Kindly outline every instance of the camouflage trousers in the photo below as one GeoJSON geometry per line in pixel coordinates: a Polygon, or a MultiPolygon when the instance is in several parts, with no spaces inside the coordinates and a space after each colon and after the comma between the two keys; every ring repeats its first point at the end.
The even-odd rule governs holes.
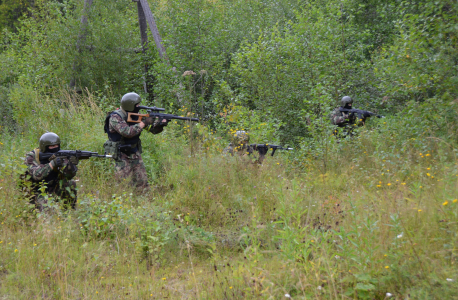
{"type": "MultiPolygon", "coordinates": [[[[68,208],[75,209],[77,201],[77,195],[76,182],[73,180],[64,181],[62,183],[48,189],[47,189],[46,193],[60,198],[62,204],[68,208]]],[[[39,211],[43,211],[45,208],[48,202],[45,196],[40,193],[39,191],[35,191],[35,195],[32,196],[30,203],[35,205],[39,211]]]]}
{"type": "Polygon", "coordinates": [[[130,178],[132,184],[135,188],[137,193],[145,192],[145,190],[149,190],[149,186],[146,169],[142,159],[141,154],[138,152],[129,156],[123,153],[121,153],[116,161],[116,171],[115,175],[119,181],[125,180],[130,178]]]}

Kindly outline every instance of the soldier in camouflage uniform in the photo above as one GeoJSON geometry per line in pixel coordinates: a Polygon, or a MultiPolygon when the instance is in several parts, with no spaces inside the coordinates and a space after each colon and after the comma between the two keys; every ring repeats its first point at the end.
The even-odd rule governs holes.
{"type": "MultiPolygon", "coordinates": [[[[352,131],[356,126],[360,126],[364,125],[365,119],[358,120],[356,114],[352,113],[341,112],[338,107],[331,113],[331,120],[332,124],[344,129],[344,136],[352,135],[352,131]]],[[[352,105],[353,101],[351,97],[347,96],[344,96],[341,101],[341,107],[347,109],[352,109],[352,105]]],[[[333,133],[337,135],[337,130],[333,133]]]]}
{"type": "Polygon", "coordinates": [[[255,163],[262,164],[266,154],[265,149],[256,149],[249,145],[250,137],[246,131],[236,131],[235,135],[233,136],[232,141],[223,151],[223,153],[228,153],[232,155],[236,154],[240,156],[249,156],[253,154],[254,160],[255,163]],[[259,157],[255,157],[255,151],[257,151],[259,157]]]}
{"type": "Polygon", "coordinates": [[[228,153],[232,155],[236,154],[240,155],[240,156],[249,154],[248,143],[250,139],[249,135],[244,131],[242,131],[238,130],[232,138],[232,140],[230,144],[223,151],[224,153],[228,153]]]}
{"type": "Polygon", "coordinates": [[[77,198],[76,183],[72,178],[76,175],[77,169],[77,165],[79,161],[77,157],[71,157],[68,161],[66,158],[56,157],[50,161],[48,160],[40,159],[40,153],[54,153],[60,150],[60,140],[59,135],[49,132],[42,135],[39,140],[39,147],[26,154],[25,163],[28,168],[26,172],[23,176],[20,186],[25,195],[29,197],[31,203],[36,205],[37,209],[42,211],[47,203],[46,197],[42,194],[52,194],[62,199],[66,205],[75,208],[77,198]]]}
{"type": "Polygon", "coordinates": [[[146,170],[141,156],[142,150],[140,136],[142,131],[146,130],[154,134],[157,134],[163,131],[163,127],[167,125],[167,121],[163,119],[161,123],[151,117],[146,118],[143,122],[137,123],[127,122],[128,112],[139,113],[138,105],[141,101],[140,95],[133,93],[126,93],[121,100],[121,106],[118,110],[108,113],[105,123],[105,131],[108,135],[108,141],[104,143],[105,152],[112,155],[115,160],[116,176],[119,180],[125,179],[132,176],[131,182],[138,193],[149,190],[148,180],[146,170]]]}

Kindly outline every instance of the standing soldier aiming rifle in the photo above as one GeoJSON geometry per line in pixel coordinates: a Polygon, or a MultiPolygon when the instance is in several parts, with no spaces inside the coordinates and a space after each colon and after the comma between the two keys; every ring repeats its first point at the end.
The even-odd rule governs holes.
{"type": "Polygon", "coordinates": [[[121,100],[121,106],[118,110],[108,113],[105,122],[104,130],[108,135],[108,141],[104,142],[105,154],[111,154],[115,160],[116,176],[119,180],[132,176],[131,183],[136,188],[136,192],[140,193],[145,190],[149,190],[148,180],[146,170],[141,156],[142,150],[140,135],[145,130],[155,134],[161,133],[163,129],[168,123],[167,119],[158,120],[152,116],[147,117],[143,121],[134,116],[134,120],[128,121],[129,113],[137,114],[141,108],[139,106],[141,99],[138,94],[132,92],[124,95],[121,100]]]}

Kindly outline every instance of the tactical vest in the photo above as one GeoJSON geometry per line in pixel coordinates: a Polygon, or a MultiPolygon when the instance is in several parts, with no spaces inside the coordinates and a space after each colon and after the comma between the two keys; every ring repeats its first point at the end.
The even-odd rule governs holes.
{"type": "Polygon", "coordinates": [[[139,150],[141,154],[141,142],[140,138],[141,132],[137,135],[133,137],[129,138],[123,137],[120,133],[116,132],[110,132],[109,127],[109,119],[115,114],[119,115],[126,123],[130,126],[137,124],[132,122],[127,122],[127,115],[125,111],[119,108],[118,110],[108,113],[105,120],[104,130],[106,134],[107,133],[109,141],[107,141],[104,145],[106,149],[110,147],[114,149],[106,153],[109,154],[114,155],[113,159],[117,159],[118,154],[117,151],[119,151],[119,146],[126,145],[130,145],[131,149],[131,153],[135,153],[139,150]]]}

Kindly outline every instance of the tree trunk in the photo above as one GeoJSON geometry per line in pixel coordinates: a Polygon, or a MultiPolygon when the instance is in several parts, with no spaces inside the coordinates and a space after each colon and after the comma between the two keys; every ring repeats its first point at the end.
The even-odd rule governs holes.
{"type": "MultiPolygon", "coordinates": [[[[82,47],[85,43],[86,41],[87,31],[88,15],[93,2],[93,0],[85,0],[84,3],[83,12],[81,18],[81,22],[80,33],[78,37],[77,44],[76,44],[78,55],[82,52],[82,47]]],[[[80,67],[78,63],[78,58],[76,58],[73,64],[72,71],[73,69],[73,74],[72,78],[70,82],[70,87],[75,87],[76,83],[76,76],[80,69],[80,67]]]]}

